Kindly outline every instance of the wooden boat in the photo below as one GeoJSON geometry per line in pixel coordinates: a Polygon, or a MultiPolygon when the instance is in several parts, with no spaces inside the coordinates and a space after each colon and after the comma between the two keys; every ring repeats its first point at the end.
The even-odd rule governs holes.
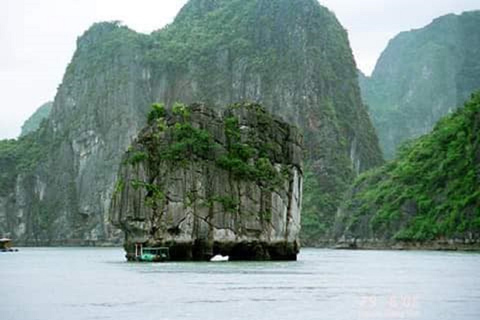
{"type": "Polygon", "coordinates": [[[162,262],[170,260],[169,247],[143,247],[141,244],[137,244],[135,249],[135,260],[142,262],[162,262]]]}
{"type": "Polygon", "coordinates": [[[12,248],[13,244],[11,239],[5,238],[1,238],[0,241],[0,252],[16,252],[19,250],[17,249],[12,248]]]}

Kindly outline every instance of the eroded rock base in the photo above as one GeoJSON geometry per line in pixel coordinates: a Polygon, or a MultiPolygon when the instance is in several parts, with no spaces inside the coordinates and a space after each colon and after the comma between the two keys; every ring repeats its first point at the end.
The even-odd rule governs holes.
{"type": "MultiPolygon", "coordinates": [[[[287,243],[283,242],[273,243],[269,243],[257,241],[231,242],[216,242],[210,243],[206,241],[195,240],[197,241],[185,243],[171,241],[162,243],[158,243],[153,246],[158,247],[165,247],[169,248],[170,257],[169,261],[210,261],[211,258],[217,255],[228,256],[230,261],[296,261],[300,246],[296,243],[287,243]]],[[[128,261],[136,261],[135,254],[135,246],[132,244],[126,244],[124,247],[127,253],[126,257],[128,261]]]]}

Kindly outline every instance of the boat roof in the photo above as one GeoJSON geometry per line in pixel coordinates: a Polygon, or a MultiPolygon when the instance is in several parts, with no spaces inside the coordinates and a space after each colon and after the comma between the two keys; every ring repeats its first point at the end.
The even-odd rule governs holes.
{"type": "Polygon", "coordinates": [[[0,242],[9,242],[13,240],[6,238],[2,238],[1,237],[0,242]]]}

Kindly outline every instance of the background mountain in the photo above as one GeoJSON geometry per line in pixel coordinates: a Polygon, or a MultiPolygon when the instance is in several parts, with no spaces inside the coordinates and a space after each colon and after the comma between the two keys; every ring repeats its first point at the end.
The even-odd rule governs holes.
{"type": "Polygon", "coordinates": [[[20,136],[23,136],[29,133],[36,131],[40,126],[41,122],[49,116],[53,105],[53,101],[52,103],[51,101],[46,103],[41,106],[26,120],[22,126],[20,136]]]}
{"type": "Polygon", "coordinates": [[[377,63],[371,77],[367,78],[360,76],[360,83],[364,100],[369,107],[385,157],[391,159],[399,145],[408,140],[429,132],[439,119],[463,104],[472,92],[480,88],[480,11],[473,11],[457,15],[451,14],[436,19],[424,28],[401,33],[391,40],[377,63]]]}
{"type": "MultiPolygon", "coordinates": [[[[41,153],[29,160],[34,164],[25,168],[16,166],[9,176],[9,186],[0,195],[0,232],[12,232],[12,236],[26,243],[71,243],[106,242],[119,238],[107,219],[115,178],[122,155],[145,123],[147,110],[152,102],[164,102],[168,107],[177,101],[187,103],[202,101],[218,108],[237,101],[250,100],[259,102],[269,111],[300,127],[304,134],[306,149],[305,193],[302,219],[304,240],[311,242],[326,235],[330,228],[343,192],[357,174],[382,162],[376,136],[360,97],[356,68],[346,33],[333,14],[313,0],[190,0],[172,24],[150,35],[139,34],[115,22],[94,24],[77,42],[77,49],[55,98],[51,115],[36,138],[27,141],[40,147],[41,153]]],[[[1,158],[3,166],[12,166],[8,159],[1,158]]],[[[26,157],[17,149],[15,157],[26,157]]]]}
{"type": "Polygon", "coordinates": [[[360,247],[387,247],[403,241],[407,243],[426,242],[438,248],[455,248],[459,246],[466,248],[473,245],[480,248],[480,91],[462,108],[439,121],[432,132],[411,142],[400,150],[398,158],[383,166],[365,173],[358,178],[349,192],[337,218],[337,235],[345,244],[360,247]]]}

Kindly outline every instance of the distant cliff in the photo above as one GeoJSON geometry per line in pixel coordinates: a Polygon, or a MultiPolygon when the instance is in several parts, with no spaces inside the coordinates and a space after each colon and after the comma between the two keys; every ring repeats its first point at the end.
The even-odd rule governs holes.
{"type": "Polygon", "coordinates": [[[53,104],[53,102],[47,102],[41,106],[26,120],[22,126],[21,131],[21,135],[19,136],[24,136],[29,133],[36,131],[40,126],[41,122],[47,118],[50,114],[53,104]]]}
{"type": "Polygon", "coordinates": [[[429,132],[437,121],[463,104],[469,97],[472,92],[480,88],[480,11],[473,11],[457,15],[450,14],[436,19],[424,28],[401,33],[389,42],[388,46],[382,54],[371,76],[361,83],[363,98],[368,105],[386,158],[392,159],[397,149],[403,142],[429,132]]]}
{"type": "Polygon", "coordinates": [[[257,101],[270,112],[298,126],[304,135],[306,151],[304,211],[302,223],[304,241],[311,243],[329,233],[342,193],[357,174],[382,162],[376,136],[360,97],[356,69],[346,33],[333,14],[313,0],[190,0],[171,25],[149,35],[138,34],[115,22],[94,24],[77,42],[77,49],[56,95],[51,115],[42,129],[42,149],[45,153],[27,172],[17,168],[11,186],[0,200],[0,217],[5,221],[3,228],[19,241],[28,244],[106,243],[119,239],[118,231],[109,223],[107,214],[122,156],[144,125],[149,106],[154,102],[163,102],[169,107],[178,101],[187,104],[201,100],[213,108],[220,109],[236,101],[257,101]]]}
{"type": "Polygon", "coordinates": [[[458,249],[480,249],[480,93],[476,93],[463,107],[438,122],[431,133],[414,140],[399,151],[399,157],[383,166],[361,175],[350,190],[337,216],[336,230],[341,246],[359,248],[409,248],[458,249]]]}
{"type": "Polygon", "coordinates": [[[226,109],[221,116],[200,103],[187,107],[176,104],[171,112],[160,105],[155,105],[149,117],[149,125],[145,128],[127,152],[120,170],[113,199],[111,217],[113,223],[125,232],[125,248],[130,259],[134,257],[136,243],[151,247],[168,246],[172,260],[209,260],[216,254],[228,255],[231,260],[295,260],[300,246],[299,239],[302,190],[302,136],[296,128],[268,114],[261,106],[254,104],[236,104],[226,109]]]}

